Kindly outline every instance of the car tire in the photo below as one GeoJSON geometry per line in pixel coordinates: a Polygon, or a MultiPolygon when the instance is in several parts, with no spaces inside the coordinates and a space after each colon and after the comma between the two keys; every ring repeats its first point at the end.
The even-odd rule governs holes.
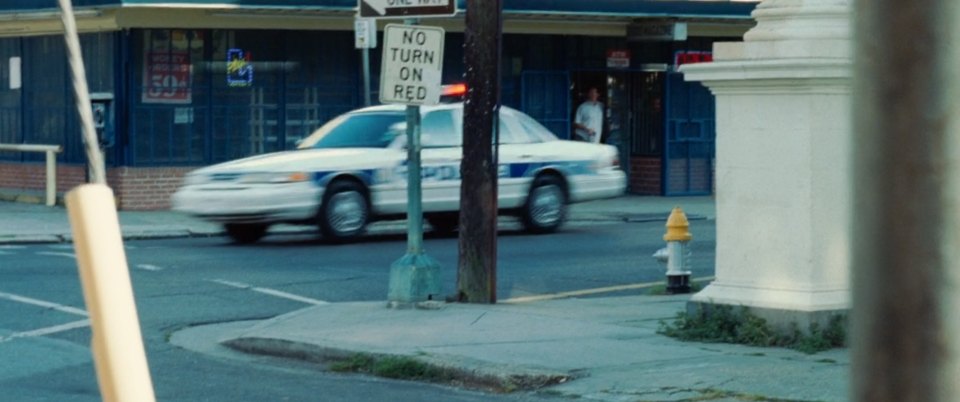
{"type": "Polygon", "coordinates": [[[349,240],[360,236],[364,231],[369,221],[370,213],[369,201],[362,188],[359,184],[348,181],[338,181],[330,184],[324,193],[319,215],[319,225],[321,233],[325,238],[338,242],[349,240]]]}
{"type": "Polygon", "coordinates": [[[441,234],[450,234],[456,231],[459,226],[459,212],[452,212],[450,213],[439,213],[427,215],[425,218],[432,228],[434,232],[441,234]]]}
{"type": "Polygon", "coordinates": [[[526,201],[521,212],[521,220],[524,227],[528,232],[539,234],[551,233],[557,230],[564,222],[566,211],[566,196],[562,181],[559,177],[549,175],[537,177],[532,184],[526,201]]]}
{"type": "Polygon", "coordinates": [[[267,224],[251,224],[232,223],[224,225],[225,232],[236,244],[248,244],[257,242],[266,235],[269,225],[267,224]]]}

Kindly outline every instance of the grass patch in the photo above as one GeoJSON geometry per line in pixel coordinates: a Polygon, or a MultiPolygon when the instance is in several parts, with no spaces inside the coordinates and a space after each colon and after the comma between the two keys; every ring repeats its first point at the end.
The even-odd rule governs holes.
{"type": "Polygon", "coordinates": [[[329,361],[328,369],[335,372],[367,374],[386,378],[435,383],[480,390],[496,393],[509,393],[521,390],[536,390],[551,385],[562,383],[570,379],[568,375],[518,375],[502,376],[465,372],[460,369],[427,363],[413,357],[403,356],[377,355],[358,353],[345,358],[329,361]]]}
{"type": "Polygon", "coordinates": [[[372,370],[374,363],[374,359],[372,356],[364,354],[355,354],[344,360],[337,361],[329,365],[329,370],[337,372],[347,372],[370,373],[372,370]]]}
{"type": "Polygon", "coordinates": [[[369,374],[381,377],[396,379],[435,382],[449,382],[455,379],[451,372],[422,362],[414,358],[399,356],[376,357],[368,354],[355,354],[346,359],[330,364],[329,369],[336,372],[348,372],[369,374]]]}
{"type": "Polygon", "coordinates": [[[805,334],[794,322],[787,331],[778,331],[769,325],[766,320],[753,314],[745,307],[735,308],[731,306],[715,305],[707,312],[700,308],[695,315],[680,311],[672,322],[661,321],[657,333],[681,340],[690,341],[729,343],[765,347],[784,347],[811,354],[837,347],[846,347],[846,317],[842,315],[833,316],[826,328],[821,328],[817,323],[812,323],[805,334]]]}

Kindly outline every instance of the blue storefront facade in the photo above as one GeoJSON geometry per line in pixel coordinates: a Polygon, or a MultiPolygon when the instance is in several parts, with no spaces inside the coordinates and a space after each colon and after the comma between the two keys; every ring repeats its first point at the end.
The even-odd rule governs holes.
{"type": "MultiPolygon", "coordinates": [[[[259,153],[288,149],[328,119],[365,104],[362,53],[353,46],[357,1],[237,0],[228,5],[214,1],[74,0],[91,92],[110,94],[114,99],[111,118],[112,144],[107,148],[108,178],[124,209],[156,209],[168,206],[168,196],[184,173],[196,167],[259,153]]],[[[619,146],[633,193],[660,195],[709,194],[713,191],[713,99],[699,83],[685,83],[675,69],[678,64],[708,61],[714,41],[736,41],[752,24],[749,14],[757,3],[723,1],[505,0],[502,58],[502,103],[529,113],[561,137],[570,138],[572,114],[589,86],[600,87],[607,110],[606,142],[619,146]]],[[[15,0],[0,7],[0,144],[60,144],[58,179],[60,190],[84,182],[84,157],[57,9],[45,0],[15,0]]],[[[43,158],[32,154],[0,152],[0,188],[42,188],[43,158]]],[[[446,28],[444,83],[463,80],[463,10],[455,17],[423,19],[421,23],[446,28]]],[[[380,49],[370,50],[371,88],[378,88],[380,49]]]]}

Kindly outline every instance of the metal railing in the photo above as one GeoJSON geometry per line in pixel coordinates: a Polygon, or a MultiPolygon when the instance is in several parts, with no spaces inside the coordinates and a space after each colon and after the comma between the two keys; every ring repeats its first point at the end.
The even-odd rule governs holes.
{"type": "Polygon", "coordinates": [[[44,152],[46,156],[46,173],[45,177],[46,185],[46,206],[54,206],[56,202],[56,153],[62,152],[62,147],[58,145],[17,144],[0,144],[0,151],[37,152],[44,152]]]}

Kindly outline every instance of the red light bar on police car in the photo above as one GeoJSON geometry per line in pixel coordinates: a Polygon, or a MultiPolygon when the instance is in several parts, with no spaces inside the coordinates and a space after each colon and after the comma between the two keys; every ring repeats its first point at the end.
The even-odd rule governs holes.
{"type": "Polygon", "coordinates": [[[444,96],[458,96],[465,95],[467,91],[467,87],[464,83],[454,84],[446,85],[442,86],[442,90],[441,95],[444,96]]]}

